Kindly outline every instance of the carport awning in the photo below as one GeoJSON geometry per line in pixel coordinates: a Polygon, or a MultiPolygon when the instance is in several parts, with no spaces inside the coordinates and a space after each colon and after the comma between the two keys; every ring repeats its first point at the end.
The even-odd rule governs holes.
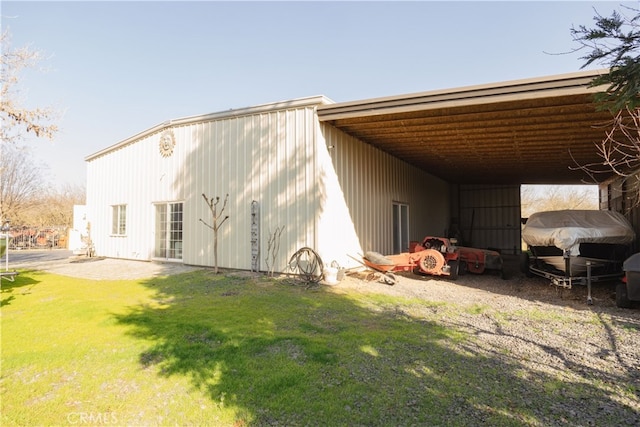
{"type": "MultiPolygon", "coordinates": [[[[611,113],[598,111],[593,101],[593,94],[598,90],[587,87],[594,77],[608,70],[599,70],[571,74],[430,92],[318,106],[318,118],[359,139],[447,181],[457,183],[516,184],[575,184],[589,181],[588,176],[577,166],[603,162],[595,148],[610,128],[611,113]]],[[[605,180],[608,175],[598,175],[599,182],[605,180]]]]}

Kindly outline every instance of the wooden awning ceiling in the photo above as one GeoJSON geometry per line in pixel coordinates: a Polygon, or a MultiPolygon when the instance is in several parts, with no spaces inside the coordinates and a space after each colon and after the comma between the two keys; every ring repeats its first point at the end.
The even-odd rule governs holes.
{"type": "MultiPolygon", "coordinates": [[[[318,118],[359,139],[447,181],[455,183],[520,184],[577,184],[594,181],[580,168],[593,163],[603,163],[595,148],[603,139],[606,130],[610,129],[611,114],[597,109],[592,96],[598,90],[588,87],[593,78],[607,70],[598,70],[551,77],[502,83],[352,102],[329,104],[318,107],[318,118]]],[[[601,173],[597,178],[601,182],[610,176],[601,173]]]]}

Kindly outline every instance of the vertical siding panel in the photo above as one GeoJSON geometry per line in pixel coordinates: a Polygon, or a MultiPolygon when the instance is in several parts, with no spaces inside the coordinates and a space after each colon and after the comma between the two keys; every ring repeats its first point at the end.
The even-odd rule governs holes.
{"type": "Polygon", "coordinates": [[[316,146],[317,136],[315,133],[315,108],[308,107],[303,110],[303,119],[302,128],[303,136],[300,141],[306,149],[307,154],[305,184],[306,201],[303,216],[306,220],[308,229],[307,232],[307,241],[310,246],[317,247],[317,237],[316,216],[317,208],[316,204],[317,194],[316,190],[318,186],[323,184],[317,179],[316,170],[316,146]]]}
{"type": "MultiPolygon", "coordinates": [[[[241,173],[240,166],[242,149],[244,142],[246,127],[246,117],[240,117],[235,120],[231,120],[233,131],[227,144],[229,150],[227,186],[228,189],[224,191],[220,194],[221,200],[229,193],[229,197],[225,215],[229,215],[230,219],[226,222],[221,230],[223,231],[221,242],[224,250],[221,265],[231,265],[231,260],[237,250],[237,245],[236,236],[242,232],[241,223],[242,219],[238,212],[237,205],[239,202],[242,185],[246,180],[239,181],[241,173]]],[[[238,264],[242,261],[238,259],[238,264]]]]}
{"type": "Polygon", "coordinates": [[[275,113],[272,112],[267,114],[265,125],[267,126],[267,134],[264,142],[266,146],[262,148],[261,153],[263,153],[261,161],[265,167],[264,174],[264,180],[263,187],[261,191],[264,197],[260,199],[261,226],[261,237],[260,241],[263,242],[268,238],[268,231],[278,226],[274,224],[275,220],[273,212],[274,212],[275,195],[273,191],[273,172],[274,164],[277,160],[276,140],[277,130],[276,126],[275,113]]]}
{"type": "Polygon", "coordinates": [[[205,124],[205,131],[203,134],[203,139],[199,142],[196,157],[196,161],[199,166],[199,171],[194,178],[194,187],[189,199],[190,203],[189,208],[194,211],[194,220],[193,227],[196,238],[194,244],[194,251],[188,259],[194,264],[205,265],[206,249],[207,245],[205,241],[206,230],[204,226],[200,221],[201,218],[206,218],[206,208],[202,194],[208,194],[208,185],[213,168],[212,161],[212,152],[214,147],[217,143],[216,137],[217,127],[217,122],[210,122],[205,124]]]}
{"type": "Polygon", "coordinates": [[[183,227],[183,258],[188,258],[193,257],[196,250],[197,234],[194,229],[200,224],[197,220],[195,209],[195,198],[193,195],[195,188],[193,180],[201,170],[197,161],[197,157],[194,156],[194,147],[203,140],[204,124],[199,124],[191,133],[191,137],[186,148],[188,154],[186,157],[183,175],[184,183],[184,192],[185,194],[183,208],[183,216],[184,220],[183,227]]]}
{"type": "Polygon", "coordinates": [[[243,131],[242,140],[237,157],[238,167],[237,174],[235,178],[236,182],[237,192],[236,200],[234,204],[234,214],[237,218],[238,229],[229,234],[233,237],[234,247],[233,253],[228,265],[235,263],[242,266],[243,269],[250,269],[250,251],[247,250],[248,247],[250,226],[248,222],[249,218],[247,209],[250,205],[251,199],[247,197],[248,192],[250,195],[250,188],[252,179],[250,173],[250,163],[251,158],[249,149],[250,141],[254,137],[253,116],[248,116],[243,119],[244,133],[243,131]]]}
{"type": "Polygon", "coordinates": [[[417,239],[429,234],[441,235],[448,225],[449,215],[449,186],[443,181],[413,167],[328,125],[323,125],[322,130],[327,140],[327,145],[333,146],[331,159],[347,205],[349,213],[362,246],[361,251],[374,250],[384,253],[390,253],[393,249],[392,234],[392,202],[409,203],[410,239],[417,239]]]}
{"type": "Polygon", "coordinates": [[[198,144],[197,157],[197,162],[199,166],[199,172],[194,179],[195,185],[190,199],[192,204],[192,208],[195,213],[197,223],[194,223],[194,233],[197,237],[195,245],[192,261],[195,264],[205,265],[206,247],[205,238],[206,232],[202,223],[199,222],[200,218],[206,218],[206,208],[202,194],[208,194],[208,185],[211,179],[211,175],[214,168],[212,164],[213,158],[212,152],[217,142],[217,134],[218,122],[211,122],[206,124],[206,130],[203,136],[203,140],[198,144]]]}
{"type": "Polygon", "coordinates": [[[203,226],[199,221],[202,217],[203,205],[204,201],[201,195],[204,191],[204,183],[208,178],[209,169],[208,166],[208,152],[211,142],[211,134],[212,126],[209,122],[203,125],[203,131],[200,139],[196,142],[193,148],[193,164],[196,166],[192,172],[192,186],[186,199],[185,210],[191,213],[190,217],[192,222],[186,228],[191,231],[186,237],[190,240],[184,243],[191,249],[184,254],[185,259],[193,263],[203,264],[204,248],[204,233],[203,226]]]}
{"type": "Polygon", "coordinates": [[[520,187],[503,185],[460,185],[460,204],[459,208],[461,221],[460,225],[467,245],[484,248],[488,247],[501,249],[504,253],[514,254],[520,252],[520,187]]]}

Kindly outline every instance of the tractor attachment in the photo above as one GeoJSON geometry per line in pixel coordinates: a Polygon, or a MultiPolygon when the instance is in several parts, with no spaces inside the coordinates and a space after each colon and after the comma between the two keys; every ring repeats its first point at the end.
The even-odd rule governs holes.
{"type": "Polygon", "coordinates": [[[482,274],[487,270],[496,270],[503,274],[503,261],[500,253],[496,251],[488,249],[483,249],[459,246],[455,245],[455,240],[439,237],[426,237],[421,244],[415,245],[414,251],[418,252],[422,250],[435,247],[440,249],[444,253],[456,253],[460,268],[459,274],[462,274],[467,271],[476,274],[482,274]]]}
{"type": "Polygon", "coordinates": [[[382,255],[376,252],[370,251],[363,256],[362,264],[378,272],[383,274],[383,281],[388,284],[395,284],[397,279],[392,272],[413,272],[417,274],[440,276],[446,276],[454,280],[461,274],[467,271],[477,274],[482,274],[488,269],[502,271],[503,264],[501,255],[497,251],[455,246],[450,239],[438,237],[426,237],[423,242],[412,245],[410,251],[394,255],[382,255]]]}

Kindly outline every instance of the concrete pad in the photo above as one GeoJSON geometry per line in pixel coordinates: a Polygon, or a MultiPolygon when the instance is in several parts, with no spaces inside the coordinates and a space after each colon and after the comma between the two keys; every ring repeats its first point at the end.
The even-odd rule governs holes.
{"type": "Polygon", "coordinates": [[[84,278],[94,280],[134,280],[161,276],[165,276],[203,269],[207,267],[189,266],[180,263],[140,261],[98,257],[75,256],[71,251],[61,250],[30,250],[26,251],[10,251],[8,264],[3,261],[1,267],[4,272],[7,265],[9,270],[39,270],[72,277],[84,278]]]}

